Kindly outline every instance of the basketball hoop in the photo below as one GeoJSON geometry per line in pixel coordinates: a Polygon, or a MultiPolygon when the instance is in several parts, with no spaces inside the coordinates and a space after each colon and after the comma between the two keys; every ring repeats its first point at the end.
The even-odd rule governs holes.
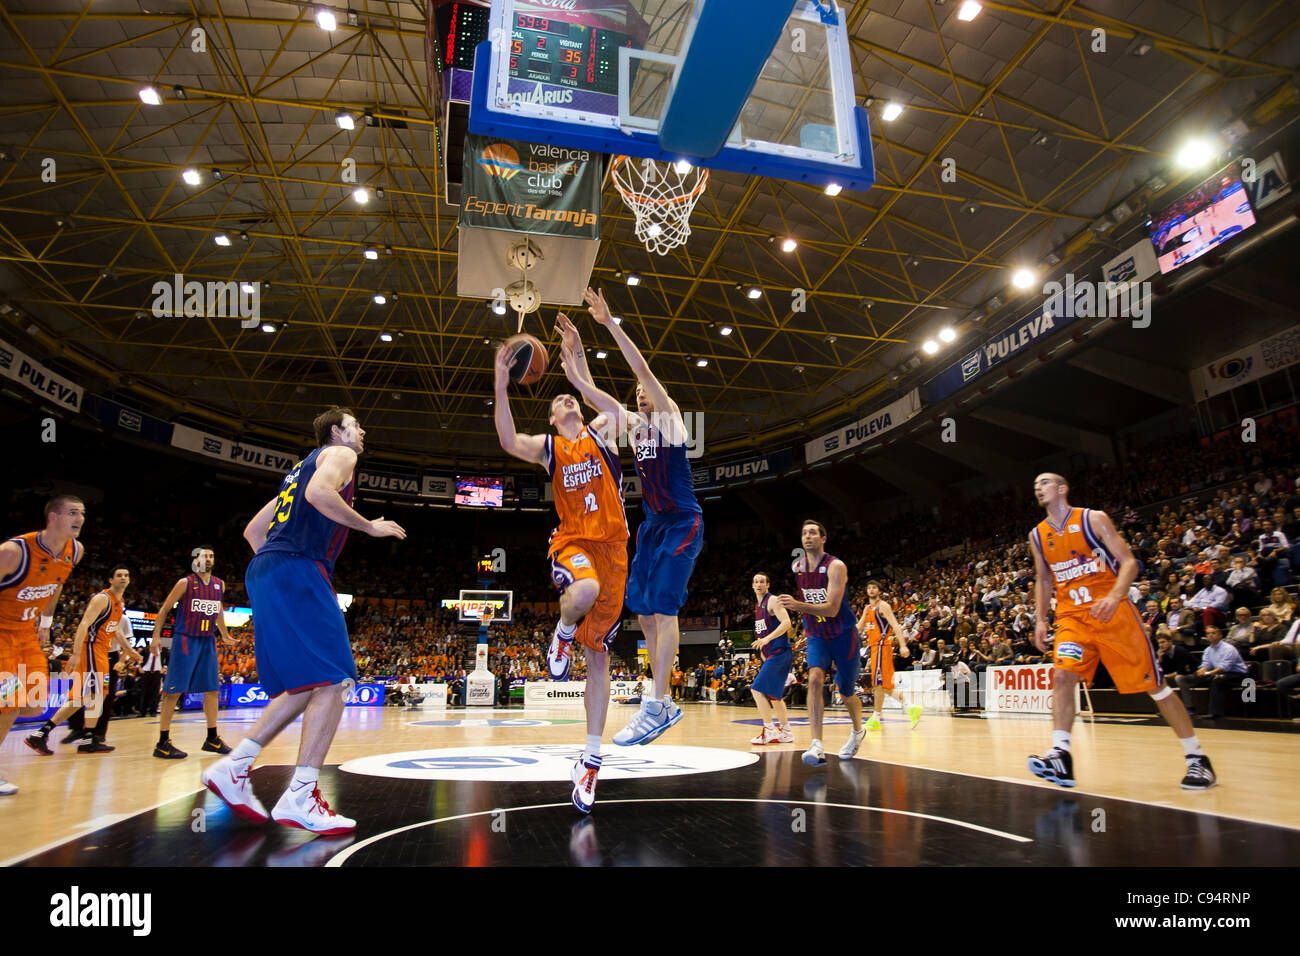
{"type": "Polygon", "coordinates": [[[614,184],[625,202],[635,215],[635,234],[648,250],[661,255],[685,243],[690,234],[689,218],[697,202],[704,192],[709,178],[708,170],[685,162],[663,163],[650,159],[636,159],[620,155],[613,158],[610,171],[614,184]]]}

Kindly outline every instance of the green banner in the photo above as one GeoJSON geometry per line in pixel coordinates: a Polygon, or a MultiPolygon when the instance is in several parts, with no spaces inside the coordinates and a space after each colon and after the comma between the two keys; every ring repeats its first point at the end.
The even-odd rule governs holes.
{"type": "Polygon", "coordinates": [[[461,226],[504,230],[598,240],[601,203],[601,155],[585,150],[499,139],[467,134],[464,147],[464,181],[459,220],[461,226]]]}

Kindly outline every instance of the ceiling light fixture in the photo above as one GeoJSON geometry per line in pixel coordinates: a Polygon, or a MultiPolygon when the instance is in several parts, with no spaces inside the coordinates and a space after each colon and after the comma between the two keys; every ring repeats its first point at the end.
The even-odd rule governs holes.
{"type": "Polygon", "coordinates": [[[231,245],[231,241],[227,235],[223,233],[224,234],[219,234],[214,237],[214,241],[218,246],[227,247],[231,245]]]}
{"type": "Polygon", "coordinates": [[[782,243],[782,251],[788,253],[793,251],[797,248],[798,244],[796,240],[792,238],[785,238],[782,243]]]}
{"type": "Polygon", "coordinates": [[[951,343],[957,338],[957,334],[955,330],[950,327],[944,327],[939,333],[939,338],[946,343],[951,343]]]}
{"type": "Polygon", "coordinates": [[[630,286],[636,286],[640,284],[640,280],[639,276],[629,273],[626,278],[626,284],[630,286]]]}
{"type": "Polygon", "coordinates": [[[959,20],[967,22],[971,21],[979,14],[982,9],[982,5],[976,0],[966,0],[959,9],[957,16],[959,20]]]}
{"type": "Polygon", "coordinates": [[[1032,285],[1034,278],[1034,274],[1032,270],[1026,268],[1022,268],[1015,271],[1012,277],[1012,282],[1015,287],[1021,289],[1025,289],[1032,285]]]}
{"type": "Polygon", "coordinates": [[[719,330],[719,334],[723,336],[728,336],[732,334],[733,328],[730,326],[723,325],[719,330]]]}
{"type": "Polygon", "coordinates": [[[144,104],[152,106],[156,106],[161,104],[162,100],[161,96],[153,86],[144,86],[139,91],[139,97],[144,104]]]}
{"type": "Polygon", "coordinates": [[[700,368],[707,367],[708,363],[708,359],[701,358],[696,361],[696,366],[700,368]]]}
{"type": "Polygon", "coordinates": [[[389,343],[393,341],[393,336],[389,333],[385,332],[380,334],[380,339],[382,342],[389,343]]]}
{"type": "Polygon", "coordinates": [[[368,260],[377,260],[379,255],[377,250],[372,247],[366,247],[363,252],[364,257],[368,260]]]}
{"type": "Polygon", "coordinates": [[[928,355],[935,355],[939,350],[939,344],[933,340],[928,340],[922,345],[922,350],[928,355]]]}
{"type": "Polygon", "coordinates": [[[747,293],[747,297],[752,300],[760,299],[763,293],[759,288],[755,287],[749,289],[747,293]]]}
{"type": "Polygon", "coordinates": [[[326,32],[333,32],[337,27],[337,19],[333,11],[323,7],[316,10],[315,19],[319,28],[326,32]]]}
{"type": "Polygon", "coordinates": [[[508,312],[504,305],[497,304],[492,306],[492,310],[495,314],[500,315],[504,315],[508,312]]]}
{"type": "MultiPolygon", "coordinates": [[[[373,297],[374,303],[378,305],[384,305],[387,303],[387,299],[383,293],[375,293],[373,297]]],[[[392,340],[390,336],[388,340],[392,340]]]]}
{"type": "Polygon", "coordinates": [[[1200,139],[1193,139],[1185,143],[1177,152],[1176,159],[1178,166],[1185,169],[1194,169],[1205,166],[1212,158],[1215,152],[1207,141],[1200,139]]]}
{"type": "Polygon", "coordinates": [[[679,175],[684,176],[688,174],[693,169],[693,165],[688,161],[684,159],[680,159],[674,163],[674,169],[679,175]]]}
{"type": "Polygon", "coordinates": [[[352,192],[353,200],[361,205],[367,204],[370,199],[370,191],[365,187],[359,187],[352,192]]]}
{"type": "Polygon", "coordinates": [[[192,186],[198,186],[201,182],[201,173],[196,169],[191,168],[183,171],[182,178],[184,182],[192,186]]]}
{"type": "Polygon", "coordinates": [[[842,186],[835,183],[831,183],[824,188],[824,192],[826,195],[834,197],[840,194],[842,190],[842,186]]]}
{"type": "Polygon", "coordinates": [[[261,330],[265,333],[274,333],[276,330],[276,326],[268,321],[261,326],[261,330]]]}
{"type": "Polygon", "coordinates": [[[891,102],[887,104],[882,113],[882,120],[886,122],[891,122],[899,117],[903,111],[903,106],[896,102],[891,102]]]}
{"type": "Polygon", "coordinates": [[[596,358],[602,360],[607,358],[607,352],[603,350],[596,351],[596,358]]]}
{"type": "Polygon", "coordinates": [[[346,130],[351,130],[355,129],[355,120],[351,113],[345,110],[341,110],[336,114],[335,121],[339,128],[346,130]]]}

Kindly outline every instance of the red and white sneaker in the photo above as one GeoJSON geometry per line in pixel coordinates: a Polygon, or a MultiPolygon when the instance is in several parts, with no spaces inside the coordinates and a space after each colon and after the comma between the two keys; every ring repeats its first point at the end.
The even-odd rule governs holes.
{"type": "Polygon", "coordinates": [[[571,771],[571,778],[574,784],[572,800],[576,808],[583,813],[590,813],[594,805],[598,774],[602,763],[602,756],[588,756],[584,753],[575,763],[571,771]]]}
{"type": "Polygon", "coordinates": [[[216,795],[240,818],[255,823],[265,823],[269,815],[251,788],[247,767],[241,772],[235,761],[227,758],[215,762],[203,770],[200,776],[201,782],[216,795]]]}
{"type": "Polygon", "coordinates": [[[775,742],[784,744],[787,743],[794,743],[795,741],[792,731],[788,726],[780,728],[775,742]]]}
{"type": "Polygon", "coordinates": [[[567,680],[572,663],[572,644],[573,638],[565,639],[560,636],[558,622],[547,652],[547,663],[548,673],[552,681],[563,681],[567,680]]]}
{"type": "Polygon", "coordinates": [[[317,786],[302,784],[295,790],[292,782],[271,812],[271,818],[279,823],[305,830],[320,835],[331,836],[354,832],[356,825],[355,820],[344,817],[333,811],[322,797],[317,786]]]}
{"type": "Polygon", "coordinates": [[[777,732],[765,726],[760,730],[759,734],[750,740],[750,744],[756,746],[770,744],[778,742],[778,736],[777,732]]]}

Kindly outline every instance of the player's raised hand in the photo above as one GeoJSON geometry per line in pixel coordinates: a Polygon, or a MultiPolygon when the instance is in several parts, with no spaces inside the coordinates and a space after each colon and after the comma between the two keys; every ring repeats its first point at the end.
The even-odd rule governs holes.
{"type": "Polygon", "coordinates": [[[371,521],[366,533],[373,537],[395,537],[402,541],[406,538],[406,531],[396,522],[385,520],[382,516],[371,521]]]}
{"type": "Polygon", "coordinates": [[[497,389],[503,388],[508,384],[511,366],[515,353],[503,343],[496,351],[494,362],[494,379],[497,389]]]}
{"type": "Polygon", "coordinates": [[[560,336],[563,350],[574,352],[581,350],[582,346],[579,332],[570,319],[564,312],[557,313],[555,332],[560,336]]]}
{"type": "Polygon", "coordinates": [[[583,301],[588,307],[593,317],[598,324],[608,327],[614,326],[613,317],[603,295],[603,291],[597,291],[588,286],[583,295],[583,301]]]}

